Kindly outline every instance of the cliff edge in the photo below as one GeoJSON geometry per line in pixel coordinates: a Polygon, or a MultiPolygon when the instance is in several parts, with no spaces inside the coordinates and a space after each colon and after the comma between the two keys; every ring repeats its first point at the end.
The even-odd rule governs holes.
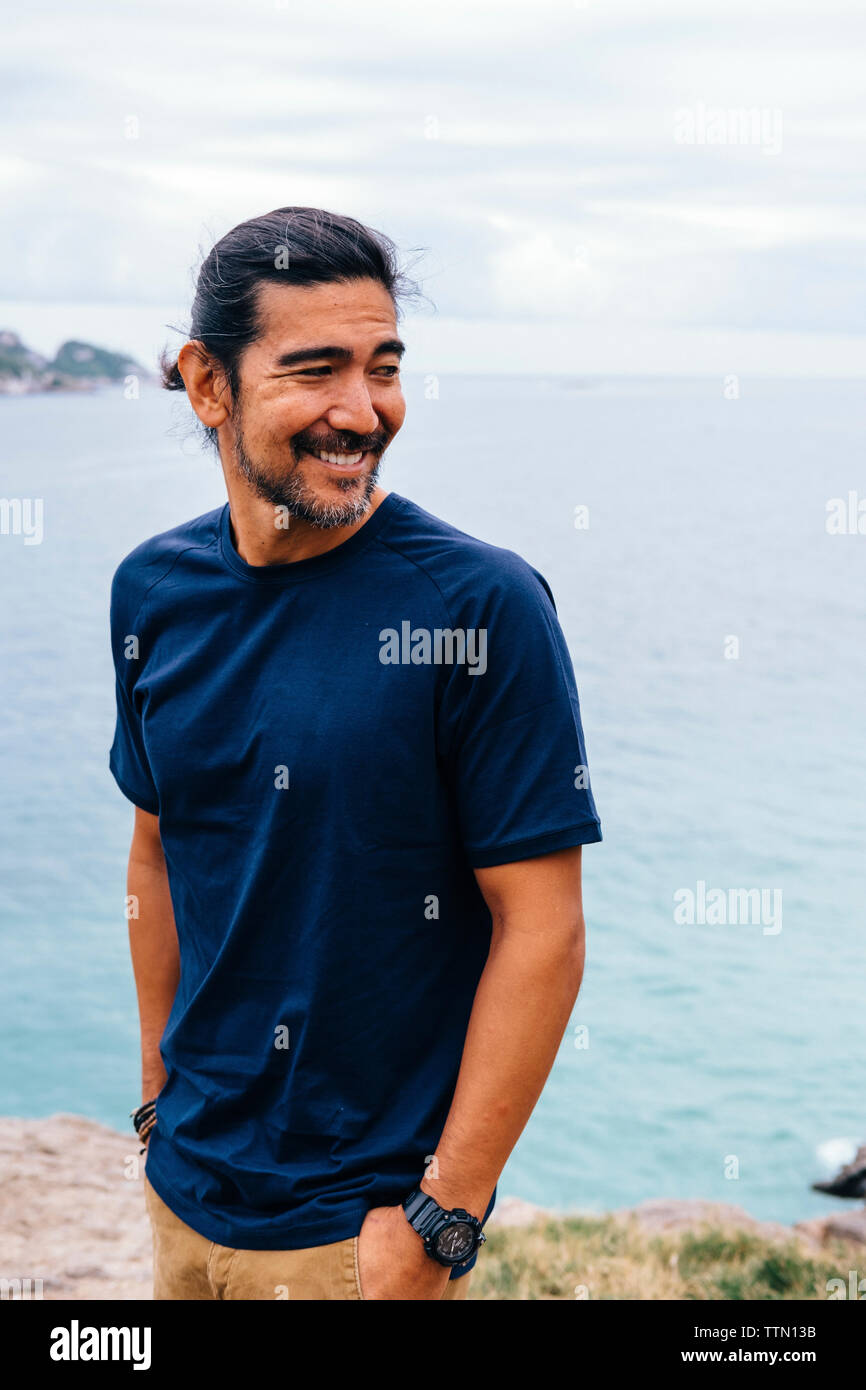
{"type": "MultiPolygon", "coordinates": [[[[607,1214],[549,1212],[514,1197],[501,1197],[485,1229],[489,1237],[473,1282],[473,1297],[490,1298],[636,1297],[657,1298],[685,1296],[672,1278],[684,1251],[693,1259],[697,1232],[716,1232],[723,1245],[714,1255],[723,1261],[727,1241],[731,1262],[750,1253],[772,1263],[774,1252],[793,1251],[809,1270],[816,1297],[827,1297],[825,1275],[837,1269],[844,1279],[849,1265],[866,1271],[866,1209],[846,1210],[790,1227],[755,1220],[739,1207],[709,1202],[657,1200],[607,1214]],[[666,1272],[663,1281],[649,1270],[650,1256],[666,1272]]],[[[151,1239],[141,1180],[144,1162],[137,1139],[80,1116],[59,1114],[39,1119],[0,1117],[0,1273],[5,1297],[16,1297],[16,1280],[40,1280],[43,1299],[151,1299],[151,1239]]],[[[708,1291],[704,1297],[749,1296],[708,1291]]]]}

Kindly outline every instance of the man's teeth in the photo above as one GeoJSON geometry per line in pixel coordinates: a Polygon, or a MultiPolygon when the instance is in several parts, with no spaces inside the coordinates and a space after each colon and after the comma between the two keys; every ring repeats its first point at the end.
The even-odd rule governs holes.
{"type": "Polygon", "coordinates": [[[334,464],[346,466],[353,466],[360,462],[364,456],[364,451],[352,454],[339,454],[319,451],[318,456],[321,460],[334,464]]]}

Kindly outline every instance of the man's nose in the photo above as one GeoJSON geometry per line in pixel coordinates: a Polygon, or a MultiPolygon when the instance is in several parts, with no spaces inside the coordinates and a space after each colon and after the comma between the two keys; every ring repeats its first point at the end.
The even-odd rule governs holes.
{"type": "Polygon", "coordinates": [[[355,383],[345,383],[326,413],[326,418],[333,429],[368,435],[379,429],[380,422],[377,414],[372,405],[368,388],[362,380],[355,383]]]}

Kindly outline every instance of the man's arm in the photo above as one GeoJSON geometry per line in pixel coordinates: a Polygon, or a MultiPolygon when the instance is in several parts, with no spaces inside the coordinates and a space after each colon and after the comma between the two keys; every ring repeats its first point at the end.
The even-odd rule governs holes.
{"type": "Polygon", "coordinates": [[[581,846],[518,862],[474,871],[494,921],[490,952],[476,992],[453,1101],[432,1163],[420,1186],[445,1208],[462,1207],[482,1220],[505,1163],[532,1113],[550,1072],[580,988],[585,960],[585,936],[581,888],[581,846]]]}
{"type": "MultiPolygon", "coordinates": [[[[475,995],[453,1099],[434,1158],[419,1185],[444,1208],[462,1207],[481,1221],[502,1170],[539,1097],[552,1066],[579,991],[584,968],[585,938],[581,889],[581,846],[514,863],[474,871],[492,916],[491,947],[475,995]]],[[[370,1209],[359,1237],[359,1273],[364,1297],[391,1299],[440,1299],[451,1272],[428,1257],[400,1206],[370,1209]]]]}
{"type": "Polygon", "coordinates": [[[138,915],[129,918],[129,940],[139,1008],[142,1066],[142,1102],[154,1098],[165,1083],[166,1073],[158,1047],[176,994],[180,970],[178,942],[165,861],[159,831],[158,817],[136,807],[134,828],[128,864],[127,892],[137,905],[138,915]]]}

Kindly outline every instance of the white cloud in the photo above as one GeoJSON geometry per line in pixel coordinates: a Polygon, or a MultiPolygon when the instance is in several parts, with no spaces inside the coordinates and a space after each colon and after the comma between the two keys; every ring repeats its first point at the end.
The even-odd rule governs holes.
{"type": "Polygon", "coordinates": [[[592,249],[587,244],[574,241],[567,245],[567,232],[556,239],[551,232],[539,230],[532,234],[517,237],[501,250],[492,252],[490,259],[492,287],[495,307],[505,314],[524,313],[530,318],[594,317],[603,306],[609,287],[592,249]]]}
{"type": "Polygon", "coordinates": [[[638,321],[676,332],[688,324],[723,331],[847,331],[863,289],[859,148],[866,127],[860,59],[866,21],[858,0],[828,0],[821,10],[797,0],[729,0],[721,13],[714,0],[606,0],[581,4],[551,0],[529,7],[521,0],[438,0],[434,7],[401,0],[373,15],[344,0],[319,8],[261,0],[242,6],[223,0],[124,6],[82,0],[72,9],[56,0],[19,15],[0,60],[3,225],[0,229],[0,293],[8,298],[154,304],[185,299],[200,245],[248,216],[294,202],[343,210],[386,231],[405,247],[428,246],[428,287],[444,318],[609,325],[614,336],[638,321]],[[699,105],[781,111],[781,148],[678,144],[676,112],[699,105]],[[138,139],[126,139],[130,114],[139,121],[138,139]]]}

